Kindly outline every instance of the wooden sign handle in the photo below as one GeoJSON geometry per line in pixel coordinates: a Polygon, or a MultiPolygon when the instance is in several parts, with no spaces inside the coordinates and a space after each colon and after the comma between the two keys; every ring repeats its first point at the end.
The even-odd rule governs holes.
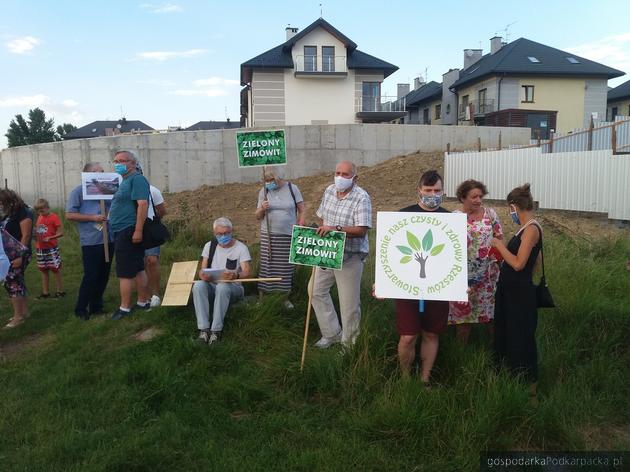
{"type": "MultiPolygon", "coordinates": [[[[102,231],[104,246],[105,262],[110,262],[109,245],[109,240],[107,220],[102,221],[102,231]]],[[[107,216],[105,206],[105,200],[100,200],[100,207],[101,215],[107,216]]]]}

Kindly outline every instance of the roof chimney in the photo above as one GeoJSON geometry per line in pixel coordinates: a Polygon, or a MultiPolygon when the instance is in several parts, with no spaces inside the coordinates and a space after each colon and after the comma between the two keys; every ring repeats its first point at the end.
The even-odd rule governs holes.
{"type": "Polygon", "coordinates": [[[464,49],[464,61],[463,70],[467,69],[480,60],[482,56],[482,49],[464,49]]]}
{"type": "Polygon", "coordinates": [[[502,42],[502,38],[499,36],[495,36],[490,39],[490,50],[491,54],[494,54],[499,51],[502,47],[504,43],[502,42]]]}
{"type": "Polygon", "coordinates": [[[299,29],[295,27],[291,27],[290,25],[285,28],[286,35],[286,39],[287,41],[297,34],[298,30],[299,29]]]}
{"type": "Polygon", "coordinates": [[[404,83],[401,83],[397,84],[397,98],[399,99],[407,95],[410,91],[410,84],[404,83]]]}
{"type": "Polygon", "coordinates": [[[414,80],[414,89],[412,90],[416,90],[420,88],[426,84],[424,83],[426,83],[422,77],[416,77],[414,80]]]}

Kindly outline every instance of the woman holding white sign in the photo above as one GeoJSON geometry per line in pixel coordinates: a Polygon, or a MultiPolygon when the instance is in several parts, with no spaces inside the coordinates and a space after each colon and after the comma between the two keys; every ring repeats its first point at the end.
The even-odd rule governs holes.
{"type": "MultiPolygon", "coordinates": [[[[263,172],[264,187],[259,191],[257,209],[255,215],[261,223],[260,257],[259,278],[281,277],[282,281],[270,282],[259,282],[258,289],[261,294],[275,291],[288,294],[291,290],[294,265],[289,263],[292,228],[295,224],[304,225],[305,206],[301,193],[297,186],[284,180],[283,167],[273,166],[275,167],[264,167],[263,172]]],[[[286,299],[285,306],[290,309],[294,307],[290,301],[286,299]]]]}
{"type": "Polygon", "coordinates": [[[532,279],[533,271],[542,247],[542,228],[534,218],[532,197],[529,183],[512,190],[507,197],[511,219],[521,227],[506,246],[500,239],[494,238],[491,243],[501,254],[504,259],[497,286],[495,310],[495,345],[494,350],[498,361],[503,362],[514,372],[523,374],[531,386],[531,395],[535,397],[538,372],[535,333],[537,325],[537,311],[536,288],[532,279]]]}
{"type": "Polygon", "coordinates": [[[456,196],[462,205],[461,211],[467,214],[468,281],[469,289],[469,302],[450,302],[449,323],[456,325],[457,338],[466,345],[473,324],[486,324],[490,330],[493,326],[496,284],[499,276],[499,261],[500,257],[496,249],[492,249],[492,238],[503,239],[502,228],[497,215],[494,209],[483,207],[482,198],[488,193],[484,183],[474,180],[466,180],[459,185],[456,192],[456,196]]]}

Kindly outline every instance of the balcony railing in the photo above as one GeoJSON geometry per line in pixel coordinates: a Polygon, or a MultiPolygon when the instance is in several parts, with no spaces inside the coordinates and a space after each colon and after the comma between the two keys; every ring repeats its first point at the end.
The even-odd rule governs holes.
{"type": "Polygon", "coordinates": [[[356,110],[358,112],[405,112],[405,97],[399,98],[395,96],[364,96],[357,97],[356,110]]]}
{"type": "Polygon", "coordinates": [[[299,55],[295,57],[295,72],[302,74],[319,74],[323,75],[328,74],[347,74],[347,69],[346,56],[332,56],[310,55],[299,55]]]}
{"type": "Polygon", "coordinates": [[[479,100],[470,102],[467,104],[461,103],[459,106],[459,116],[458,114],[460,120],[468,120],[477,116],[483,116],[489,113],[496,111],[495,108],[494,99],[487,99],[483,100],[479,100]]]}

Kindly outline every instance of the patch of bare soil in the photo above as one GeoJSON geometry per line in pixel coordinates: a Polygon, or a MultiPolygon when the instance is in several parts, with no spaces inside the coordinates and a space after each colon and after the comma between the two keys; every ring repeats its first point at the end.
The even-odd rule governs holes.
{"type": "Polygon", "coordinates": [[[0,362],[8,361],[21,354],[41,347],[52,342],[55,339],[53,334],[38,333],[32,335],[26,336],[18,340],[13,341],[0,345],[0,362]]]}
{"type": "MultiPolygon", "coordinates": [[[[234,222],[239,239],[249,244],[257,242],[259,233],[259,225],[254,216],[260,183],[248,184],[229,184],[214,187],[204,186],[198,189],[165,196],[169,212],[166,219],[184,225],[194,222],[206,226],[210,236],[212,221],[220,216],[227,216],[234,222]]],[[[394,211],[417,201],[416,185],[418,177],[426,170],[436,169],[442,173],[444,166],[444,154],[439,153],[417,153],[394,158],[371,167],[360,167],[358,184],[370,194],[374,211],[394,211]]],[[[618,228],[603,215],[545,210],[539,212],[539,219],[546,230],[566,234],[575,239],[595,240],[604,237],[618,237],[629,231],[618,228]]],[[[327,173],[292,180],[299,188],[304,198],[307,210],[306,224],[319,222],[315,214],[325,188],[333,182],[334,168],[327,173]]],[[[486,204],[496,209],[507,235],[516,228],[511,223],[505,201],[493,201],[486,204]]],[[[452,210],[461,206],[454,198],[449,198],[443,206],[452,210]]]]}
{"type": "Polygon", "coordinates": [[[162,329],[155,327],[150,327],[136,333],[132,336],[136,341],[143,342],[147,342],[155,338],[163,333],[162,329]]]}

